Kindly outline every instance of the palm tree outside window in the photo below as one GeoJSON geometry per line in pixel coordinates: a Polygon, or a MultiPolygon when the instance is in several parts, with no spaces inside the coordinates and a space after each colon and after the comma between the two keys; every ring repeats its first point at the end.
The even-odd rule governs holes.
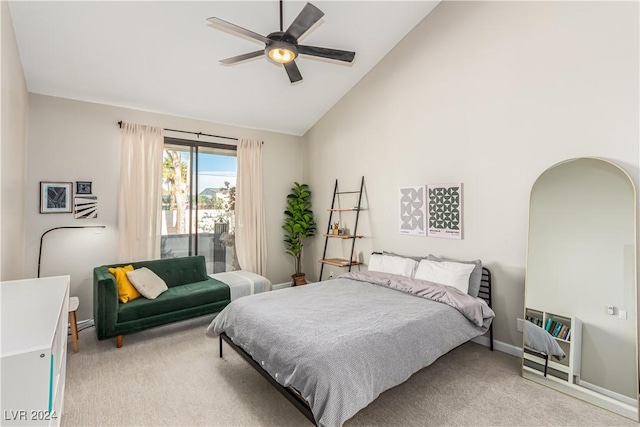
{"type": "Polygon", "coordinates": [[[162,174],[162,199],[161,258],[197,255],[205,255],[208,273],[215,273],[239,269],[235,255],[235,197],[237,170],[236,146],[232,145],[218,144],[165,137],[162,174]]]}

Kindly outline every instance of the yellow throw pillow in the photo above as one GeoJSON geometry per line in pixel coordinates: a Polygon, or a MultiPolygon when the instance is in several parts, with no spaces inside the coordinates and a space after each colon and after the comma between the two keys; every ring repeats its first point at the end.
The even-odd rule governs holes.
{"type": "Polygon", "coordinates": [[[126,273],[134,270],[133,265],[128,265],[124,267],[113,267],[108,269],[109,272],[115,276],[117,285],[118,293],[118,297],[121,303],[126,303],[140,297],[140,294],[135,288],[129,280],[126,273]]]}

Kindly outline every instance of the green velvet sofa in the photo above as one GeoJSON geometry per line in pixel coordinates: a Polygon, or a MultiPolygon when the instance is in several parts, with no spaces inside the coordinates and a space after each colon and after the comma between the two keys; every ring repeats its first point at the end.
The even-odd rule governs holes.
{"type": "Polygon", "coordinates": [[[93,300],[95,329],[99,340],[117,337],[117,347],[122,346],[122,336],[166,324],[221,311],[230,301],[230,291],[228,285],[207,276],[204,256],[193,256],[118,264],[106,265],[94,268],[93,300]],[[153,300],[141,297],[125,303],[119,301],[115,277],[107,270],[111,267],[121,267],[131,264],[135,268],[147,267],[166,282],[168,289],[153,300]]]}

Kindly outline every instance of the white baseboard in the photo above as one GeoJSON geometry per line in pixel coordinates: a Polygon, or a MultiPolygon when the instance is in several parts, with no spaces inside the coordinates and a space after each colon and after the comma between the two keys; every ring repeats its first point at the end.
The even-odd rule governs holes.
{"type": "MultiPolygon", "coordinates": [[[[522,349],[519,347],[499,341],[494,339],[494,350],[500,351],[511,355],[517,357],[522,358],[522,349]]],[[[490,338],[484,335],[473,339],[472,341],[487,347],[490,347],[490,338]]]]}
{"type": "MultiPolygon", "coordinates": [[[[579,386],[583,387],[604,396],[611,398],[615,403],[611,406],[622,406],[624,411],[629,412],[632,418],[637,417],[637,409],[634,408],[638,403],[633,399],[623,395],[587,382],[583,380],[579,380],[579,386]]],[[[494,349],[511,355],[516,357],[521,358],[523,353],[521,348],[516,346],[499,341],[494,340],[494,349]]],[[[472,340],[472,341],[487,347],[491,346],[489,337],[483,335],[472,340]]],[[[621,413],[615,409],[614,412],[621,413]]],[[[561,383],[564,385],[564,381],[561,383]]]]}
{"type": "Polygon", "coordinates": [[[587,382],[583,380],[579,380],[578,385],[587,388],[596,392],[612,398],[621,402],[627,405],[634,406],[638,403],[633,399],[624,395],[618,393],[587,382]]]}
{"type": "Polygon", "coordinates": [[[79,321],[77,322],[77,326],[78,332],[82,331],[83,330],[94,326],[94,319],[85,319],[87,320],[79,321]]]}
{"type": "MultiPolygon", "coordinates": [[[[638,420],[638,410],[636,402],[633,399],[631,405],[602,393],[591,389],[584,386],[583,380],[580,385],[570,383],[550,375],[544,378],[541,372],[525,367],[523,370],[523,377],[553,388],[568,395],[578,398],[618,414],[634,420],[638,420]]],[[[600,390],[603,389],[596,387],[600,390]]]]}
{"type": "Polygon", "coordinates": [[[272,286],[272,290],[278,290],[283,289],[289,287],[291,287],[291,282],[286,282],[284,283],[273,284],[272,286]]]}

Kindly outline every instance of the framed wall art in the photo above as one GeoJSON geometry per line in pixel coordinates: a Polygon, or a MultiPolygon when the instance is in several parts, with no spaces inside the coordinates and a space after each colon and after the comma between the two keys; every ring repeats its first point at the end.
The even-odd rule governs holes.
{"type": "Polygon", "coordinates": [[[40,213],[71,213],[72,211],[73,184],[70,182],[40,182],[40,213]]]}
{"type": "Polygon", "coordinates": [[[429,212],[428,217],[428,222],[427,235],[431,237],[437,237],[453,239],[462,239],[462,183],[454,183],[452,184],[434,184],[427,185],[428,207],[429,212]]]}
{"type": "Polygon", "coordinates": [[[399,233],[406,235],[426,236],[426,209],[425,186],[418,186],[416,187],[403,187],[399,189],[399,201],[400,205],[399,220],[399,233]]]}
{"type": "Polygon", "coordinates": [[[74,213],[76,219],[92,219],[97,218],[97,196],[75,196],[74,199],[74,213]]]}
{"type": "Polygon", "coordinates": [[[75,193],[79,195],[86,194],[92,194],[92,182],[86,181],[76,181],[76,189],[75,193]]]}

